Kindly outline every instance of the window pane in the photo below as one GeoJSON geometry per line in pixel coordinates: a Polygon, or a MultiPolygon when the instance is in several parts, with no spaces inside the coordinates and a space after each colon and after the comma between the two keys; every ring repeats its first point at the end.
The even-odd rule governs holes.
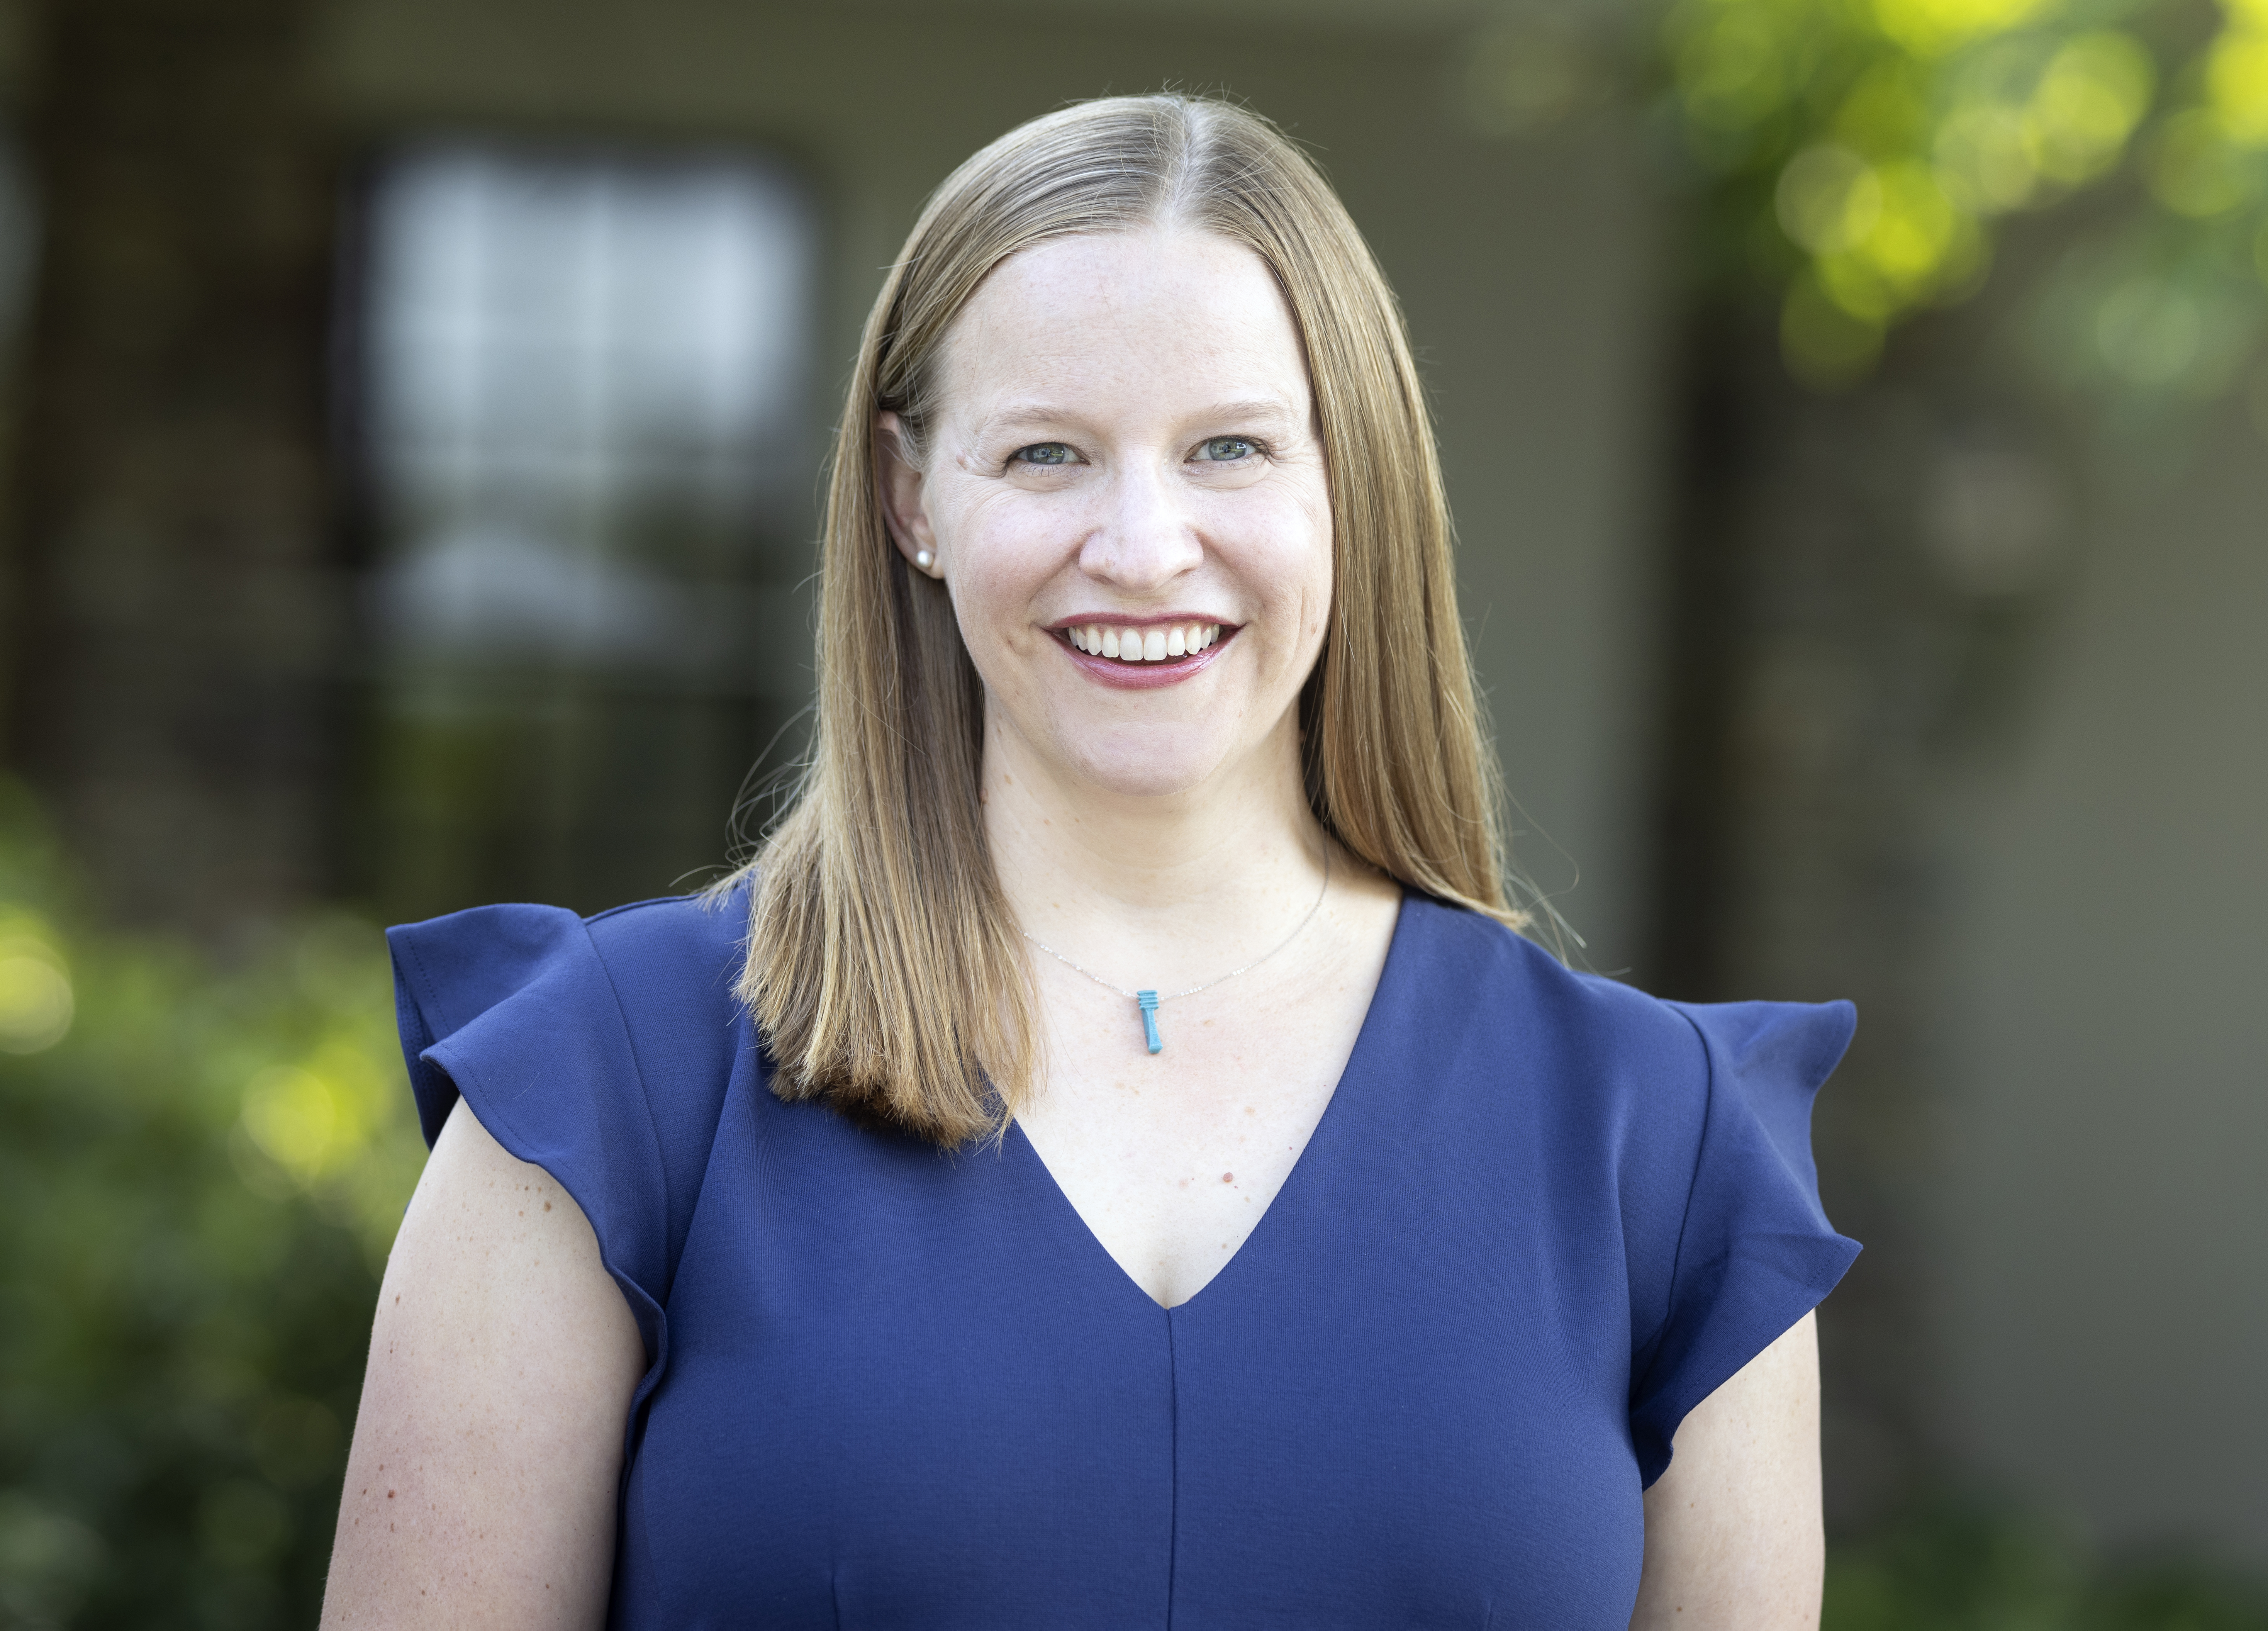
{"type": "Polygon", "coordinates": [[[372,797],[375,892],[407,910],[440,909],[499,894],[531,895],[585,907],[664,889],[685,872],[721,860],[732,794],[753,755],[800,703],[809,680],[804,598],[813,451],[806,427],[815,238],[806,196],[783,168],[748,157],[681,159],[450,144],[405,152],[382,172],[372,196],[364,274],[364,413],[381,549],[372,604],[380,653],[372,797]]]}

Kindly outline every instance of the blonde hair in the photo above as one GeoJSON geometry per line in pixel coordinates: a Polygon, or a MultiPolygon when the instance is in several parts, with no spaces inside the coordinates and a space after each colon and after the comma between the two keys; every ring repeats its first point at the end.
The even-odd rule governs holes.
{"type": "Polygon", "coordinates": [[[755,873],[750,946],[739,988],[766,1037],[775,1091],[951,1147],[998,1131],[1027,1090],[1039,1052],[1026,953],[992,867],[979,808],[983,693],[943,585],[911,570],[889,539],[877,491],[876,416],[896,412],[918,449],[931,429],[944,343],[954,320],[989,273],[1019,251],[1064,236],[1178,225],[1218,234],[1255,252],[1278,280],[1305,346],[1331,497],[1335,594],[1324,646],[1300,697],[1307,792],[1317,819],[1347,850],[1414,889],[1521,925],[1506,897],[1501,786],[1484,730],[1454,595],[1452,535],[1430,424],[1395,299],[1344,207],[1314,167],[1267,121],[1217,100],[1155,94],[1086,101],[1020,126],[962,163],[928,203],[867,320],[834,451],[821,552],[815,734],[793,806],[744,872],[755,873]]]}

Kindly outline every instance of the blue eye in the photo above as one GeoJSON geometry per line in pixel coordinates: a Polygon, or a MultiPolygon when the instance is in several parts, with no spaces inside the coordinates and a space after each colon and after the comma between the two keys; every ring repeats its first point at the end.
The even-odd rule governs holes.
{"type": "Polygon", "coordinates": [[[1235,461],[1256,454],[1258,451],[1256,445],[1247,438],[1231,436],[1211,439],[1201,444],[1197,451],[1197,457],[1202,461],[1235,461]]]}
{"type": "Polygon", "coordinates": [[[1011,461],[1045,466],[1060,466],[1077,462],[1077,454],[1065,444],[1051,442],[1031,445],[1020,449],[1011,456],[1011,461]]]}

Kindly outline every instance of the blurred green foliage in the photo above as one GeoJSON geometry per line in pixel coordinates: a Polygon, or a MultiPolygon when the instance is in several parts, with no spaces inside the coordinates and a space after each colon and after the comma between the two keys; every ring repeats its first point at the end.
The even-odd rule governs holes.
{"type": "Polygon", "coordinates": [[[93,931],[77,905],[56,848],[19,793],[0,783],[0,1628],[312,1626],[315,1620],[380,1266],[423,1157],[394,1036],[387,957],[375,928],[342,916],[313,919],[222,970],[177,944],[93,931]]]}
{"type": "Polygon", "coordinates": [[[2268,1631],[2268,1590],[2194,1560],[2175,1559],[2097,1567],[2071,1536],[2030,1517],[1971,1501],[1940,1498],[1921,1505],[1869,1539],[1830,1548],[1822,1631],[2268,1631]]]}
{"type": "Polygon", "coordinates": [[[1915,312],[1962,299],[1984,284],[2006,218],[2091,194],[2084,227],[2033,292],[2035,350],[2053,379],[2128,398],[2213,399],[2241,381],[2268,325],[2268,0],[1673,0],[1660,48],[1684,144],[1712,181],[1713,263],[1779,291],[1783,355],[1796,375],[1819,385],[1847,384],[1873,370],[1889,328],[1915,312]]]}

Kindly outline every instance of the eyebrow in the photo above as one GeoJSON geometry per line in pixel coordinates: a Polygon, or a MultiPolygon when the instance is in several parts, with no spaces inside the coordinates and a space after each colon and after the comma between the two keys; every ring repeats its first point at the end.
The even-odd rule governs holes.
{"type": "MultiPolygon", "coordinates": [[[[1002,431],[1034,425],[1084,426],[1087,417],[1078,410],[1042,401],[1013,402],[987,416],[972,428],[975,438],[981,440],[1002,431]]],[[[1187,417],[1191,422],[1225,426],[1257,421],[1289,424],[1298,417],[1289,403],[1270,396],[1233,400],[1209,405],[1187,417]]]]}

